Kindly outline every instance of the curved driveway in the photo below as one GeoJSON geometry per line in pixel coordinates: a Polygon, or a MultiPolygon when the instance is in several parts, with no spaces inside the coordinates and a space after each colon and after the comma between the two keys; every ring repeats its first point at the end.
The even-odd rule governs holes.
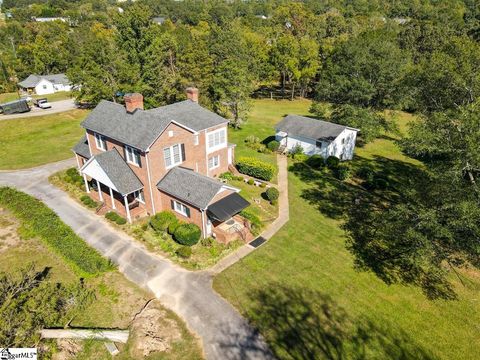
{"type": "MultiPolygon", "coordinates": [[[[212,289],[212,275],[220,270],[197,272],[192,272],[185,270],[165,259],[149,252],[140,244],[125,234],[116,230],[101,218],[72,200],[68,195],[48,182],[48,175],[75,164],[72,159],[31,169],[11,172],[0,172],[0,185],[13,186],[40,199],[60,216],[64,222],[68,225],[88,243],[117,264],[120,270],[128,279],[149,290],[167,307],[179,314],[187,323],[190,329],[199,335],[202,341],[207,359],[274,359],[262,338],[235,309],[212,289]]],[[[250,252],[249,245],[244,246],[220,266],[225,268],[250,252]]],[[[282,159],[279,177],[286,180],[286,160],[282,159]]],[[[286,218],[278,219],[275,228],[282,226],[288,219],[288,203],[286,218]]],[[[287,188],[285,184],[279,186],[287,188]]]]}

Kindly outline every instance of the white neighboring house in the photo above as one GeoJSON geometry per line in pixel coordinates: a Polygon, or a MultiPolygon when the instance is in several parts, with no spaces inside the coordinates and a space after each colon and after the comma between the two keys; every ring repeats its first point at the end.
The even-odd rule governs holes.
{"type": "Polygon", "coordinates": [[[279,122],[276,126],[276,140],[280,142],[280,146],[290,150],[299,145],[303,148],[303,152],[308,155],[320,154],[324,159],[330,156],[335,156],[342,160],[351,160],[353,156],[358,129],[353,128],[333,123],[301,116],[297,115],[288,115],[279,122]]]}
{"type": "Polygon", "coordinates": [[[71,91],[72,87],[68,79],[65,74],[39,75],[32,74],[22,81],[17,84],[24,92],[29,93],[33,93],[39,95],[53,94],[53,93],[61,91],[71,91]]]}

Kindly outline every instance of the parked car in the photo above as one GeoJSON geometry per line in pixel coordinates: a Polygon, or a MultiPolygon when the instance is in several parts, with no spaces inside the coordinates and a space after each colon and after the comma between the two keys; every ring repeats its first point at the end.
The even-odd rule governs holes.
{"type": "Polygon", "coordinates": [[[51,108],[51,105],[46,98],[40,98],[42,99],[38,99],[34,100],[34,105],[42,109],[46,109],[51,108]]]}
{"type": "Polygon", "coordinates": [[[22,113],[30,111],[30,108],[26,100],[15,100],[17,101],[12,101],[7,103],[1,104],[0,105],[0,112],[6,115],[11,114],[22,113]]]}

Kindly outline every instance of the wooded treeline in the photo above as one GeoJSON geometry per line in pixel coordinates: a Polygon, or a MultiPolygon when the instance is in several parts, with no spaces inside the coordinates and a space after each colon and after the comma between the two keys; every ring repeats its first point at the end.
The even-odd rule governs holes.
{"type": "Polygon", "coordinates": [[[14,90],[16,81],[32,73],[40,74],[66,72],[73,83],[82,86],[76,93],[78,100],[94,104],[103,99],[118,100],[121,93],[136,91],[144,94],[146,107],[150,108],[184,99],[184,88],[196,85],[200,90],[202,104],[231,119],[234,126],[240,126],[247,115],[251,96],[259,87],[286,96],[307,96],[316,99],[312,109],[318,117],[360,128],[362,140],[367,143],[387,131],[395,131],[395,124],[381,116],[384,109],[397,109],[418,113],[420,119],[410,130],[407,138],[399,143],[405,153],[422,160],[425,165],[424,176],[415,177],[395,202],[375,204],[367,200],[345,220],[350,248],[359,267],[373,271],[387,282],[401,282],[421,286],[430,297],[453,297],[453,289],[448,280],[449,269],[464,265],[480,266],[480,191],[478,187],[480,176],[480,118],[479,114],[480,76],[480,3],[476,0],[364,0],[248,1],[140,0],[134,3],[84,0],[3,0],[3,11],[13,15],[0,30],[0,92],[14,90]],[[31,22],[33,16],[62,16],[68,20],[47,23],[31,22]],[[161,16],[165,21],[160,25],[151,20],[161,16]]]}

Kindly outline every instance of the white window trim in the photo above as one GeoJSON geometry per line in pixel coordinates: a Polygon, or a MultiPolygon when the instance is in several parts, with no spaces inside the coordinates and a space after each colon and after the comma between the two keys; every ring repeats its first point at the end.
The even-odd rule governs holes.
{"type": "Polygon", "coordinates": [[[103,135],[96,133],[94,133],[95,141],[97,149],[104,151],[106,151],[106,139],[103,135]]]}
{"type": "Polygon", "coordinates": [[[140,203],[145,204],[145,200],[143,190],[138,190],[133,193],[136,200],[138,200],[140,203]]]}
{"type": "Polygon", "coordinates": [[[199,145],[199,136],[198,134],[194,134],[194,144],[195,146],[199,145]]]}
{"type": "Polygon", "coordinates": [[[209,158],[208,161],[209,170],[212,170],[218,168],[220,165],[220,155],[216,155],[209,158]],[[211,168],[210,166],[210,162],[211,158],[214,165],[211,168]],[[217,159],[216,164],[215,166],[215,160],[213,159],[217,159]]]}
{"type": "Polygon", "coordinates": [[[227,145],[227,129],[225,128],[222,128],[209,132],[206,133],[206,144],[207,152],[210,153],[226,147],[227,145]],[[221,133],[219,132],[224,132],[224,142],[214,146],[210,147],[209,142],[209,137],[210,135],[214,136],[217,133],[221,133]]]}
{"type": "Polygon", "coordinates": [[[179,165],[183,163],[182,154],[182,148],[181,143],[177,143],[179,144],[175,144],[169,147],[164,148],[163,150],[169,149],[170,154],[171,164],[169,165],[166,164],[165,157],[165,153],[164,156],[164,160],[166,169],[169,169],[179,165]],[[174,153],[174,149],[173,151],[174,146],[178,146],[179,150],[180,160],[179,162],[175,162],[174,153]]]}
{"type": "Polygon", "coordinates": [[[173,200],[174,207],[174,211],[186,217],[188,217],[187,206],[184,204],[176,200],[173,200]]]}
{"type": "Polygon", "coordinates": [[[137,163],[137,158],[135,154],[135,152],[138,152],[138,150],[127,145],[125,145],[125,150],[127,163],[140,167],[140,163],[138,161],[137,163]],[[131,156],[131,160],[130,158],[131,156]]]}

